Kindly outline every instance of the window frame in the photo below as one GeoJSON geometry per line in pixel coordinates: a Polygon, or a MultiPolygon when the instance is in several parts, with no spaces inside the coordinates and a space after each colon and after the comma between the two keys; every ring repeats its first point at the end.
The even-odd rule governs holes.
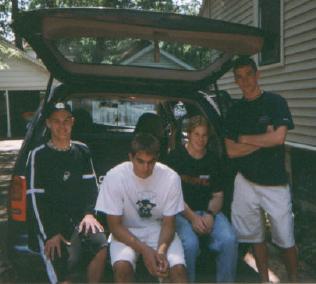
{"type": "MultiPolygon", "coordinates": [[[[276,67],[284,66],[284,0],[279,0],[280,2],[280,58],[279,62],[272,63],[263,65],[260,63],[260,59],[261,53],[259,53],[255,56],[258,66],[261,70],[270,69],[276,67]]],[[[261,27],[260,18],[260,8],[259,1],[261,0],[255,0],[254,9],[254,20],[255,26],[260,28],[261,27]]]]}

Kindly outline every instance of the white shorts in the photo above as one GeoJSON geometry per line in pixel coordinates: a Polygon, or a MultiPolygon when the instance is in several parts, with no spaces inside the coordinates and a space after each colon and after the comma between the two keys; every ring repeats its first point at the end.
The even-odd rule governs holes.
{"type": "Polygon", "coordinates": [[[256,184],[246,179],[242,174],[238,173],[235,179],[233,200],[232,205],[232,223],[237,232],[239,242],[254,243],[259,243],[264,241],[265,237],[265,223],[263,214],[264,210],[267,213],[271,226],[272,241],[281,248],[289,248],[295,246],[294,235],[294,219],[292,211],[291,193],[288,185],[276,186],[264,186],[256,184]]]}
{"type": "MultiPolygon", "coordinates": [[[[110,250],[111,262],[112,266],[118,261],[127,261],[131,263],[135,271],[137,259],[139,254],[130,247],[121,242],[117,241],[112,235],[110,246],[110,250]]],[[[160,233],[160,227],[154,226],[156,227],[137,228],[129,229],[139,240],[145,243],[152,248],[157,249],[158,242],[160,233]]],[[[170,267],[180,264],[185,265],[185,261],[183,247],[179,238],[176,233],[174,239],[171,243],[168,249],[167,254],[167,258],[170,267]]]]}

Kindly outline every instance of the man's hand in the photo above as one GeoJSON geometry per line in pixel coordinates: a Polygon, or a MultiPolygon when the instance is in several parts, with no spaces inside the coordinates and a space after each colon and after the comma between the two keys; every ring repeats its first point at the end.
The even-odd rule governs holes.
{"type": "Polygon", "coordinates": [[[61,257],[61,244],[64,243],[67,245],[70,245],[70,242],[65,239],[61,234],[58,234],[46,241],[45,246],[45,254],[49,260],[54,260],[55,258],[56,252],[58,257],[61,257]]]}
{"type": "Polygon", "coordinates": [[[208,226],[203,218],[204,217],[197,214],[194,214],[194,216],[192,220],[191,221],[192,226],[193,230],[197,232],[197,233],[201,235],[206,234],[209,232],[209,226],[208,226]]]}
{"type": "Polygon", "coordinates": [[[210,214],[205,214],[202,216],[203,222],[207,228],[207,232],[209,233],[212,229],[214,224],[214,217],[210,214]]]}
{"type": "Polygon", "coordinates": [[[142,251],[143,260],[146,267],[151,275],[156,276],[156,274],[158,270],[158,263],[156,257],[156,251],[152,248],[146,245],[145,245],[142,251]]]}
{"type": "Polygon", "coordinates": [[[94,233],[99,232],[104,232],[104,228],[103,227],[96,219],[92,214],[87,214],[82,220],[80,224],[79,225],[79,233],[84,232],[86,235],[90,230],[94,235],[94,233]]]}
{"type": "Polygon", "coordinates": [[[165,254],[159,253],[157,253],[156,256],[158,264],[158,267],[157,276],[161,278],[165,278],[168,277],[169,273],[169,264],[165,254]]]}
{"type": "Polygon", "coordinates": [[[164,278],[168,276],[169,270],[169,265],[167,260],[164,254],[160,254],[155,250],[149,246],[145,245],[143,249],[141,255],[142,253],[143,260],[146,267],[150,274],[156,277],[159,277],[164,278]]]}

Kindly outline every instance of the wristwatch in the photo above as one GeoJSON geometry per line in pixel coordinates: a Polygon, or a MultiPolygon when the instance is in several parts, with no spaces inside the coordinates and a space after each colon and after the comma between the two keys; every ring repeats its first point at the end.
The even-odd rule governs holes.
{"type": "Polygon", "coordinates": [[[216,213],[209,209],[205,212],[208,214],[212,215],[212,216],[215,220],[216,214],[216,213]]]}

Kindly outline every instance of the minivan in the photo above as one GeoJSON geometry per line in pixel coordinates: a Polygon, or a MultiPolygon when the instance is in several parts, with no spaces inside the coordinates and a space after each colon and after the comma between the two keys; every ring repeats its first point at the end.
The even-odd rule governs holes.
{"type": "Polygon", "coordinates": [[[145,112],[156,113],[162,118],[168,150],[173,149],[186,140],[186,122],[190,116],[200,114],[207,117],[212,127],[212,134],[209,147],[221,157],[225,157],[222,130],[222,120],[231,101],[227,93],[218,89],[217,80],[231,68],[234,57],[242,55],[250,56],[259,52],[263,45],[264,35],[262,31],[253,27],[194,16],[138,10],[99,8],[55,8],[20,12],[13,25],[14,30],[27,41],[45,65],[51,74],[46,93],[29,127],[15,165],[9,195],[8,211],[9,215],[8,241],[11,260],[21,280],[31,282],[44,281],[39,255],[27,247],[27,228],[25,167],[28,154],[31,149],[48,140],[49,134],[45,125],[44,113],[49,105],[59,101],[66,102],[71,105],[75,119],[73,138],[87,144],[90,148],[97,176],[100,182],[109,169],[127,159],[128,148],[137,120],[145,112]]]}

